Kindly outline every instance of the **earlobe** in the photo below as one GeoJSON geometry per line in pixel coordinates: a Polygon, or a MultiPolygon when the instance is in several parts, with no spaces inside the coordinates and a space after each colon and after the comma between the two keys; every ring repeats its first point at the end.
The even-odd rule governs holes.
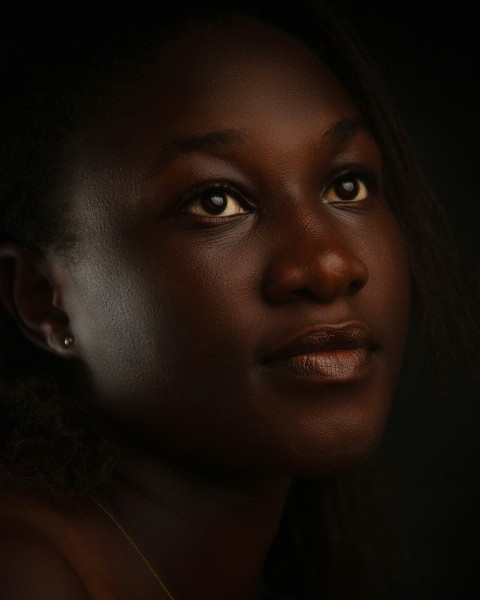
{"type": "Polygon", "coordinates": [[[72,337],[69,328],[69,320],[67,314],[55,306],[54,298],[58,292],[48,274],[48,267],[42,258],[32,253],[19,244],[13,242],[0,246],[0,303],[15,321],[23,334],[32,342],[41,348],[62,356],[71,356],[70,344],[65,343],[66,337],[72,337]]]}

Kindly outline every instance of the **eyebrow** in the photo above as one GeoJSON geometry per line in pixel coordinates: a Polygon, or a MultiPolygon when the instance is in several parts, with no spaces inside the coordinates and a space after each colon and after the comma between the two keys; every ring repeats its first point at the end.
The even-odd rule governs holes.
{"type": "MultiPolygon", "coordinates": [[[[247,135],[238,130],[226,129],[213,131],[205,134],[179,135],[169,137],[162,146],[147,171],[146,178],[152,177],[156,171],[163,168],[173,160],[179,156],[195,152],[200,152],[221,147],[228,147],[235,144],[244,144],[248,139],[247,135]]],[[[343,119],[336,122],[323,133],[321,140],[342,143],[347,143],[363,131],[372,134],[363,119],[359,118],[343,119]]]]}
{"type": "Polygon", "coordinates": [[[360,133],[367,133],[372,136],[372,132],[363,119],[359,117],[360,118],[344,119],[338,121],[328,128],[326,132],[322,136],[322,140],[327,141],[331,141],[341,143],[346,143],[350,141],[360,133]]]}
{"type": "Polygon", "coordinates": [[[147,172],[147,178],[152,176],[155,171],[164,167],[170,162],[181,155],[208,150],[224,146],[230,146],[233,144],[246,143],[247,137],[245,134],[237,130],[225,129],[227,130],[219,130],[203,134],[196,134],[184,136],[179,135],[168,138],[156,155],[155,159],[147,172]]]}

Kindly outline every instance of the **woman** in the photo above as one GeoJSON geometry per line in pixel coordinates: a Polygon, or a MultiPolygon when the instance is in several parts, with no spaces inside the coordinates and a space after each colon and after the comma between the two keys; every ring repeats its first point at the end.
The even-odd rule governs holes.
{"type": "MultiPolygon", "coordinates": [[[[388,595],[388,583],[377,577],[375,561],[342,534],[344,515],[357,511],[357,490],[365,487],[354,475],[352,486],[331,474],[363,461],[379,442],[401,369],[412,296],[437,348],[450,333],[442,327],[450,306],[461,310],[461,290],[454,284],[444,216],[422,183],[387,104],[354,45],[325,10],[298,2],[282,9],[270,2],[181,2],[175,7],[133,7],[116,12],[53,14],[11,39],[4,77],[10,94],[4,99],[1,251],[3,465],[1,598],[187,599],[306,598],[388,595]],[[451,282],[452,295],[437,297],[437,286],[451,282]]],[[[361,534],[346,522],[351,538],[361,534]]]]}

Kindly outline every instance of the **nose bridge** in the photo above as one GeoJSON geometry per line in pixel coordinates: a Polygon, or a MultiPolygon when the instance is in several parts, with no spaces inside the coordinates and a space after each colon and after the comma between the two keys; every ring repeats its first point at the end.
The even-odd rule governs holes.
{"type": "Polygon", "coordinates": [[[350,295],[362,288],[368,280],[368,270],[358,253],[354,239],[349,244],[338,226],[322,212],[321,207],[312,205],[307,207],[306,203],[298,203],[290,210],[287,219],[288,227],[283,226],[281,235],[278,231],[274,235],[273,249],[264,282],[264,292],[272,302],[281,302],[296,295],[308,293],[321,302],[331,302],[337,297],[345,294],[350,295]]]}

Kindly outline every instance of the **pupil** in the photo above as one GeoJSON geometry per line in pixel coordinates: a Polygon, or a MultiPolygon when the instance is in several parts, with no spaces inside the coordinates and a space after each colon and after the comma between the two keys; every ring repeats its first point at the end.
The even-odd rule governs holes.
{"type": "Polygon", "coordinates": [[[338,195],[344,198],[350,199],[356,196],[358,192],[358,184],[356,180],[344,180],[339,182],[337,190],[338,195]]]}
{"type": "Polygon", "coordinates": [[[213,212],[216,214],[220,214],[225,208],[225,198],[223,194],[211,194],[203,199],[204,208],[209,211],[213,212]]]}

